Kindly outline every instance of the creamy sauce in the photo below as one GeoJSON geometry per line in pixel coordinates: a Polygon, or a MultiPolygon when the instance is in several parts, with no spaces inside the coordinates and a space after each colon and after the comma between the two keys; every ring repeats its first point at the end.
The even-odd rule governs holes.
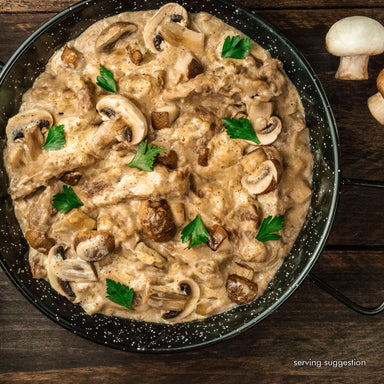
{"type": "MultiPolygon", "coordinates": [[[[183,15],[174,20],[153,11],[120,14],[98,22],[53,55],[46,68],[23,98],[19,113],[9,121],[7,128],[8,143],[4,156],[16,213],[22,229],[31,246],[29,256],[33,277],[49,280],[53,288],[73,302],[80,303],[89,314],[99,313],[156,322],[174,322],[205,318],[261,296],[263,292],[288,253],[303,223],[311,194],[312,160],[303,109],[297,91],[282,70],[282,65],[254,42],[250,54],[245,60],[220,58],[225,37],[242,34],[220,20],[205,13],[183,15]],[[137,140],[164,148],[154,166],[153,173],[126,166],[137,153],[137,140]],[[222,117],[249,119],[263,145],[229,137],[222,123],[222,117]],[[201,216],[214,244],[200,244],[189,249],[181,241],[181,230],[197,216],[201,216]],[[134,288],[133,312],[106,299],[106,278],[134,288]],[[261,242],[255,239],[264,217],[284,215],[285,223],[280,240],[261,242]],[[63,191],[63,185],[70,185],[84,205],[61,214],[52,207],[53,195],[63,191]],[[41,149],[50,125],[64,125],[66,143],[63,149],[51,151],[41,149]],[[112,72],[117,84],[117,97],[95,85],[101,64],[112,72]],[[160,32],[164,37],[156,42],[160,51],[151,45],[160,32]],[[241,291],[231,290],[227,282],[232,279],[232,285],[241,291]]],[[[171,15],[178,14],[179,6],[171,15]]]]}

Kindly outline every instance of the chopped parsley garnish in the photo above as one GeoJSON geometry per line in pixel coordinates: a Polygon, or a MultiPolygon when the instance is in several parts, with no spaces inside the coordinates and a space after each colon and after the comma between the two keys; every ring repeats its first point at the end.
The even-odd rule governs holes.
{"type": "Polygon", "coordinates": [[[66,141],[64,131],[64,125],[61,125],[57,126],[53,126],[49,129],[45,143],[41,146],[43,150],[56,151],[62,149],[65,145],[66,141]]]}
{"type": "Polygon", "coordinates": [[[115,303],[125,307],[130,310],[134,310],[132,307],[132,302],[134,294],[134,290],[128,286],[107,278],[106,280],[107,288],[107,294],[106,298],[115,303]]]}
{"type": "Polygon", "coordinates": [[[280,215],[272,218],[272,216],[269,216],[263,220],[258,233],[256,237],[256,239],[262,242],[264,242],[272,240],[279,240],[282,236],[276,233],[276,232],[280,231],[284,226],[284,222],[285,220],[284,215],[280,215]]]}
{"type": "Polygon", "coordinates": [[[193,246],[208,242],[209,238],[209,234],[205,227],[203,223],[200,215],[197,215],[194,220],[187,225],[181,232],[181,236],[182,244],[190,240],[188,248],[189,249],[193,246]]]}
{"type": "Polygon", "coordinates": [[[110,92],[115,93],[117,89],[116,90],[116,85],[114,77],[111,71],[106,68],[102,65],[100,63],[100,76],[97,76],[96,81],[97,79],[96,84],[100,87],[110,92]]]}
{"type": "Polygon", "coordinates": [[[252,125],[248,119],[241,117],[238,120],[234,118],[229,118],[225,117],[221,119],[223,122],[228,135],[232,138],[237,139],[243,139],[252,141],[257,144],[261,144],[256,134],[252,125]]]}
{"type": "Polygon", "coordinates": [[[76,208],[80,206],[83,206],[83,204],[79,199],[73,190],[71,186],[64,185],[63,188],[63,193],[58,193],[53,196],[53,207],[62,213],[68,212],[70,210],[74,208],[76,208]]]}
{"type": "Polygon", "coordinates": [[[152,146],[145,141],[140,143],[136,154],[129,164],[127,166],[141,170],[149,172],[153,172],[153,165],[156,155],[160,153],[163,149],[162,147],[152,146]]]}
{"type": "Polygon", "coordinates": [[[224,42],[222,49],[222,55],[221,53],[222,58],[244,59],[248,56],[251,49],[252,44],[252,40],[248,37],[243,38],[241,39],[239,35],[231,37],[227,36],[224,42]]]}

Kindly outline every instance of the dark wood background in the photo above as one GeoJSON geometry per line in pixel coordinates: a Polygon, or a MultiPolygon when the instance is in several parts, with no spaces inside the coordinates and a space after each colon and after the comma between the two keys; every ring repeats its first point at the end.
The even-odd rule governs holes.
{"type": "MultiPolygon", "coordinates": [[[[340,304],[308,281],[304,282],[290,299],[269,317],[248,331],[230,340],[201,350],[185,353],[162,355],[150,355],[121,352],[97,345],[72,334],[49,320],[24,299],[0,270],[0,383],[130,383],[299,383],[383,383],[384,333],[383,314],[372,317],[359,315],[340,304]],[[353,359],[366,362],[366,367],[297,367],[293,362],[301,360],[332,361],[353,359]]],[[[384,66],[384,55],[372,57],[369,66],[369,80],[357,82],[335,80],[334,75],[339,61],[325,51],[324,40],[327,30],[338,19],[353,15],[366,15],[384,23],[384,1],[342,0],[238,0],[239,4],[253,10],[283,32],[302,52],[320,78],[331,104],[337,122],[341,142],[343,176],[384,181],[384,129],[370,116],[366,104],[367,98],[376,92],[375,78],[384,66]]],[[[384,270],[384,211],[383,192],[377,189],[343,188],[336,221],[325,251],[312,271],[359,302],[369,305],[378,304],[384,296],[383,282],[384,270]]],[[[0,0],[0,60],[6,61],[22,41],[56,13],[75,3],[70,0],[0,0]]]]}

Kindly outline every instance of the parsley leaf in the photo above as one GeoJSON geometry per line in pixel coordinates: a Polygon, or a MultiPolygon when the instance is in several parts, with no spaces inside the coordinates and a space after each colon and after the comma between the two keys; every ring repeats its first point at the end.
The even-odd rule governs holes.
{"type": "Polygon", "coordinates": [[[272,218],[272,216],[269,216],[263,220],[258,233],[256,237],[256,239],[262,242],[264,242],[272,240],[279,240],[282,236],[273,232],[277,232],[280,230],[284,227],[284,222],[285,220],[284,215],[280,215],[272,218]]]}
{"type": "Polygon", "coordinates": [[[102,76],[97,76],[96,81],[97,79],[96,84],[100,87],[110,92],[115,93],[117,89],[116,90],[116,85],[114,77],[111,71],[106,68],[102,65],[100,63],[100,75],[102,76]]]}
{"type": "Polygon", "coordinates": [[[145,141],[140,143],[136,154],[129,164],[127,166],[139,169],[144,171],[151,172],[153,171],[153,165],[154,159],[163,149],[162,147],[152,146],[145,141]]]}
{"type": "Polygon", "coordinates": [[[183,243],[190,241],[188,248],[189,250],[193,246],[208,242],[209,238],[209,234],[205,228],[200,215],[197,215],[194,220],[187,225],[181,232],[181,239],[183,243]]]}
{"type": "Polygon", "coordinates": [[[252,40],[248,37],[241,39],[239,35],[231,37],[227,35],[223,45],[221,57],[224,58],[245,59],[248,55],[251,49],[252,44],[252,40]]]}
{"type": "Polygon", "coordinates": [[[71,187],[64,185],[63,188],[63,193],[58,193],[53,196],[53,207],[62,213],[64,213],[74,208],[81,206],[83,206],[83,203],[79,200],[77,196],[71,187]]]}
{"type": "Polygon", "coordinates": [[[46,143],[41,146],[44,150],[54,151],[62,149],[65,145],[66,142],[64,132],[64,125],[60,125],[58,126],[53,126],[49,129],[47,137],[45,142],[46,143]]]}
{"type": "Polygon", "coordinates": [[[131,310],[135,310],[131,307],[134,294],[134,290],[128,286],[107,278],[106,280],[107,286],[107,294],[106,298],[115,303],[125,307],[131,310]]]}
{"type": "Polygon", "coordinates": [[[241,117],[238,120],[234,118],[229,118],[225,117],[221,119],[223,122],[228,135],[232,138],[235,138],[249,140],[254,142],[257,144],[261,144],[256,134],[252,125],[248,119],[241,117]]]}

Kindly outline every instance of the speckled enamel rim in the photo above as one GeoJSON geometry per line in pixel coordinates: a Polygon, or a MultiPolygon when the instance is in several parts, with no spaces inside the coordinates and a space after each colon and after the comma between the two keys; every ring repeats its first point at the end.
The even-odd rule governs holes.
{"type": "MultiPolygon", "coordinates": [[[[288,288],[283,292],[281,286],[285,280],[280,277],[278,289],[268,289],[264,295],[254,303],[236,308],[223,314],[213,316],[201,322],[196,321],[174,325],[149,323],[106,317],[101,315],[89,316],[79,312],[78,308],[72,311],[80,313],[64,319],[60,312],[73,304],[62,302],[63,308],[58,308],[56,312],[36,295],[13,270],[2,253],[0,255],[0,263],[6,274],[22,294],[36,307],[49,318],[70,331],[92,341],[118,349],[145,352],[167,352],[184,351],[201,347],[230,338],[256,324],[270,314],[290,296],[305,278],[321,253],[328,237],[334,220],[339,194],[339,143],[337,130],[328,100],[317,77],[305,59],[287,39],[272,26],[248,11],[225,0],[208,0],[198,5],[198,10],[210,12],[220,18],[219,12],[228,12],[232,15],[222,19],[232,26],[237,18],[251,19],[258,29],[266,31],[268,39],[274,40],[287,49],[294,59],[285,69],[290,77],[295,76],[294,71],[302,71],[303,76],[311,80],[310,84],[295,85],[304,89],[300,93],[304,105],[311,105],[311,100],[306,100],[305,92],[306,86],[317,97],[321,105],[321,118],[317,115],[319,126],[325,129],[326,135],[311,132],[311,143],[316,163],[318,144],[333,147],[328,149],[332,162],[331,166],[319,167],[319,172],[314,172],[314,178],[330,178],[329,184],[321,184],[310,205],[321,205],[322,199],[320,195],[329,196],[326,212],[323,217],[310,209],[304,226],[298,238],[303,243],[299,246],[294,245],[293,250],[283,264],[286,276],[293,267],[300,271],[291,282],[288,278],[288,288]],[[315,236],[315,243],[312,247],[311,253],[300,257],[303,267],[294,264],[299,254],[312,240],[315,236]],[[316,223],[320,223],[322,227],[317,233],[316,223]],[[131,332],[134,337],[124,335],[124,332],[131,332]],[[244,321],[235,322],[244,316],[244,321]],[[315,235],[307,235],[314,231],[315,235]]],[[[104,0],[83,1],[58,14],[41,27],[22,44],[4,67],[0,75],[0,88],[13,67],[28,48],[53,26],[72,16],[76,12],[96,5],[104,0]]],[[[151,2],[151,9],[157,8],[167,2],[157,1],[142,1],[146,5],[151,2]]],[[[189,10],[190,6],[197,7],[196,2],[179,2],[189,10]]],[[[116,3],[116,13],[121,12],[122,4],[117,0],[107,3],[116,3]]],[[[134,1],[130,10],[139,10],[141,5],[134,1]]],[[[280,52],[274,52],[273,43],[269,49],[273,56],[278,57],[280,52]]],[[[51,289],[42,281],[40,288],[47,292],[51,289]]],[[[61,302],[54,293],[49,292],[50,297],[61,302]]],[[[236,26],[245,33],[247,32],[236,26]]]]}

